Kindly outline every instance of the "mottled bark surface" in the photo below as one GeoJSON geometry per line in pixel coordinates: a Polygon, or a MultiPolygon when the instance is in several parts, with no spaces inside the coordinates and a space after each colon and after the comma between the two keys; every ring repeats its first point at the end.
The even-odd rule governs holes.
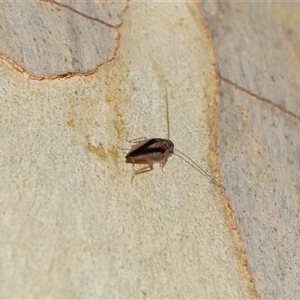
{"type": "Polygon", "coordinates": [[[299,106],[298,95],[299,67],[298,4],[212,3],[160,3],[49,1],[4,3],[0,5],[1,38],[0,91],[0,203],[1,207],[0,230],[0,297],[5,298],[254,298],[259,294],[263,298],[295,298],[299,293],[299,156],[299,106]],[[187,154],[226,188],[224,193],[196,170],[176,156],[169,158],[163,173],[157,164],[151,172],[136,176],[131,185],[132,166],[125,163],[125,148],[131,148],[127,140],[144,137],[168,138],[168,119],[171,139],[177,148],[187,154]]]}
{"type": "Polygon", "coordinates": [[[300,103],[299,99],[300,61],[299,53],[300,43],[300,3],[218,3],[200,3],[211,35],[216,53],[219,82],[217,101],[217,122],[219,163],[222,181],[226,187],[226,195],[233,209],[236,221],[244,242],[248,262],[258,294],[264,299],[296,299],[300,293],[300,250],[299,246],[300,228],[299,206],[300,196],[300,103]]]}

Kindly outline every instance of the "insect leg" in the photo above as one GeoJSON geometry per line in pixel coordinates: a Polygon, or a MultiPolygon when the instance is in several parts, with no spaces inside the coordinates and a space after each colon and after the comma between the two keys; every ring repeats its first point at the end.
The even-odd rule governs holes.
{"type": "MultiPolygon", "coordinates": [[[[127,142],[131,144],[138,144],[138,143],[143,141],[146,140],[146,137],[143,137],[139,138],[130,140],[126,139],[127,142]]],[[[127,148],[116,147],[119,148],[121,150],[127,151],[131,150],[127,148]]]]}
{"type": "Polygon", "coordinates": [[[160,168],[161,167],[164,174],[165,174],[164,169],[163,169],[165,165],[170,154],[169,151],[166,151],[165,156],[162,160],[160,164],[160,168]]]}
{"type": "Polygon", "coordinates": [[[138,138],[130,140],[126,139],[127,142],[132,144],[136,144],[146,139],[146,137],[141,137],[139,138],[138,138]]]}
{"type": "Polygon", "coordinates": [[[140,169],[136,171],[134,171],[131,179],[131,183],[132,183],[134,178],[136,175],[151,171],[152,169],[153,171],[153,164],[151,164],[147,165],[147,166],[140,169]]]}

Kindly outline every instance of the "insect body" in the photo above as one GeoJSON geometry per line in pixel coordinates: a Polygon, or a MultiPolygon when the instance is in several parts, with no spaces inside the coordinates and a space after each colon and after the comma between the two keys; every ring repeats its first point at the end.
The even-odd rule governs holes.
{"type": "Polygon", "coordinates": [[[145,172],[152,171],[154,162],[159,162],[161,167],[163,168],[167,161],[168,157],[172,154],[174,150],[174,146],[173,142],[167,139],[155,138],[146,139],[139,142],[131,148],[126,157],[126,162],[135,164],[135,163],[139,164],[144,163],[148,164],[148,166],[134,172],[131,180],[133,180],[134,176],[145,172]]]}
{"type": "MultiPolygon", "coordinates": [[[[126,156],[126,162],[134,164],[145,164],[148,165],[134,172],[132,176],[131,181],[132,182],[135,176],[139,174],[151,171],[154,163],[160,163],[162,170],[168,159],[172,154],[176,155],[190,165],[204,176],[213,183],[225,190],[223,186],[213,178],[206,172],[194,161],[184,153],[174,148],[174,145],[172,141],[168,139],[157,138],[152,138],[150,139],[145,139],[141,140],[134,145],[132,147],[126,156]]],[[[169,139],[169,124],[168,101],[168,95],[166,89],[166,113],[167,121],[168,137],[169,139]]]]}
{"type": "Polygon", "coordinates": [[[126,162],[134,164],[147,164],[147,166],[138,170],[134,172],[132,176],[131,181],[132,182],[135,176],[139,174],[151,171],[154,163],[159,163],[162,170],[168,159],[170,155],[174,154],[189,164],[208,179],[215,184],[219,186],[224,189],[222,185],[219,183],[202,169],[199,165],[186,155],[182,152],[174,148],[174,144],[171,140],[159,138],[153,138],[149,139],[145,139],[135,144],[130,150],[126,156],[126,162]]]}

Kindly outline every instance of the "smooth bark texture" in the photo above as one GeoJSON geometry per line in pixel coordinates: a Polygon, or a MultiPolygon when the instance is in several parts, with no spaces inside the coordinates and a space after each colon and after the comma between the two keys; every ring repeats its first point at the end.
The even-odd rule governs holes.
{"type": "MultiPolygon", "coordinates": [[[[235,6],[212,3],[201,4],[209,29],[207,30],[198,4],[187,2],[162,3],[156,2],[102,4],[98,2],[34,1],[10,3],[6,2],[0,4],[1,23],[0,106],[0,170],[2,177],[0,184],[1,217],[0,222],[0,297],[8,298],[256,298],[256,288],[263,297],[292,297],[299,287],[295,283],[299,259],[297,240],[299,236],[298,198],[299,192],[299,110],[292,99],[297,93],[281,91],[274,104],[268,86],[274,80],[283,89],[284,83],[279,81],[285,72],[291,89],[295,86],[297,70],[288,65],[284,72],[278,68],[268,74],[268,81],[261,75],[251,82],[251,73],[260,74],[254,63],[248,63],[246,52],[253,49],[253,36],[234,19],[225,13],[235,6]],[[176,156],[169,158],[163,173],[157,164],[151,172],[136,176],[131,185],[132,166],[125,163],[126,148],[132,147],[126,140],[144,137],[168,138],[168,122],[170,137],[176,148],[184,152],[226,187],[225,193],[196,170],[176,156]],[[224,33],[245,38],[238,47],[224,33]],[[256,287],[252,282],[244,250],[244,244],[256,287]],[[237,66],[242,66],[240,73],[233,72],[237,66]],[[233,206],[237,228],[229,204],[233,206]]],[[[280,22],[273,16],[268,34],[258,36],[256,52],[247,55],[261,66],[270,56],[261,56],[260,45],[267,41],[270,46],[280,22]]],[[[245,22],[256,14],[256,5],[244,4],[245,10],[235,8],[234,12],[245,22]]],[[[269,10],[263,16],[266,25],[273,6],[267,6],[269,10]]],[[[296,50],[297,43],[293,40],[285,47],[296,50]]],[[[281,11],[281,5],[276,5],[276,11],[281,11]]]]}
{"type": "Polygon", "coordinates": [[[226,187],[226,194],[233,209],[236,221],[244,242],[248,261],[259,296],[263,299],[297,299],[300,293],[300,250],[299,246],[300,228],[299,206],[300,200],[300,106],[299,98],[300,62],[299,52],[300,44],[300,3],[246,3],[224,3],[200,2],[216,52],[219,77],[219,83],[217,101],[217,123],[219,158],[221,177],[226,187]]]}

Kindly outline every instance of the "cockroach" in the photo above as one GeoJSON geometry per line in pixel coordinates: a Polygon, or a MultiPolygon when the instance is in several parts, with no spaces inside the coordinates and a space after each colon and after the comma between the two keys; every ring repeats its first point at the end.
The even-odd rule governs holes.
{"type": "Polygon", "coordinates": [[[168,158],[173,154],[177,156],[189,164],[209,180],[213,183],[224,189],[222,185],[213,178],[206,172],[194,161],[184,153],[174,148],[174,144],[169,138],[169,124],[168,101],[168,95],[166,91],[167,120],[168,134],[168,139],[158,138],[143,139],[134,144],[126,156],[126,162],[134,164],[145,164],[148,165],[138,170],[134,171],[132,176],[131,181],[132,182],[135,176],[153,170],[153,163],[159,163],[164,173],[163,169],[166,163],[168,158]]]}
{"type": "Polygon", "coordinates": [[[138,163],[146,163],[147,166],[139,170],[134,172],[132,179],[133,181],[134,176],[145,172],[152,171],[154,162],[159,162],[162,169],[166,163],[168,158],[174,151],[174,146],[173,142],[167,139],[157,138],[152,138],[150,139],[145,139],[139,142],[132,147],[126,156],[126,161],[133,164],[138,163]]]}

